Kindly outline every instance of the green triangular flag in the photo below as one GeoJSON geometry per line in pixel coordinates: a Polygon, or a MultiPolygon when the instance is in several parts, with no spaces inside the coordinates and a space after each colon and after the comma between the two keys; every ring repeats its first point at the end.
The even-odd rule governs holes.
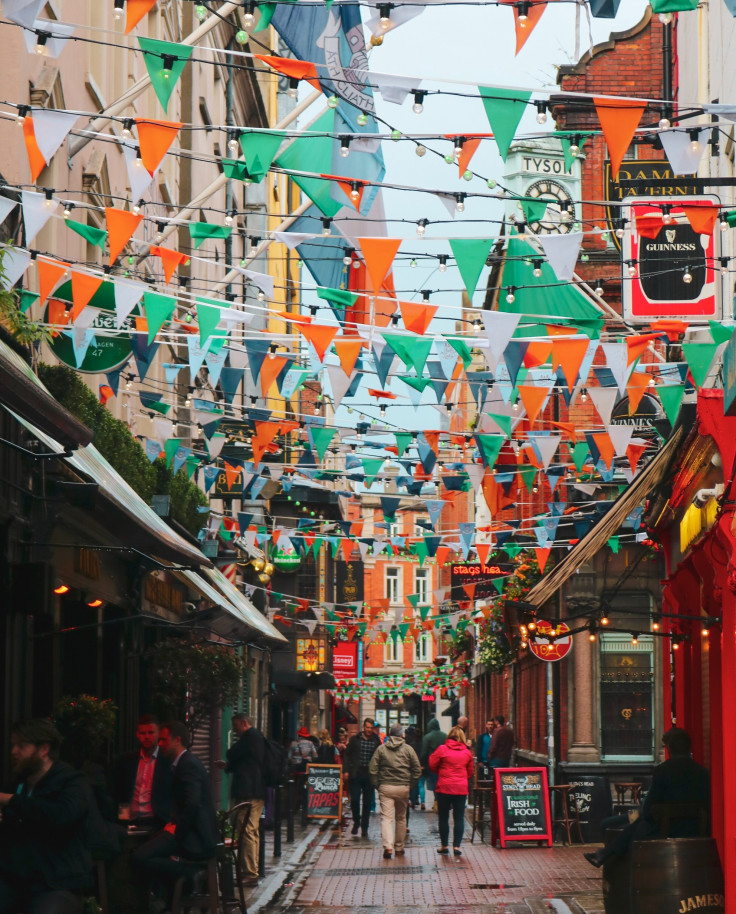
{"type": "Polygon", "coordinates": [[[428,386],[432,384],[432,379],[415,377],[406,375],[400,378],[401,381],[419,392],[423,392],[428,386]]]}
{"type": "Polygon", "coordinates": [[[607,541],[608,546],[609,546],[614,554],[618,554],[620,547],[620,540],[619,536],[611,536],[607,541]]]}
{"type": "Polygon", "coordinates": [[[668,385],[655,388],[666,415],[671,425],[674,426],[679,413],[685,389],[685,385],[668,385]]]}
{"type": "Polygon", "coordinates": [[[484,87],[480,86],[479,90],[487,116],[499,149],[500,154],[504,162],[520,121],[527,108],[527,104],[531,97],[531,92],[493,87],[484,87]]]}
{"type": "Polygon", "coordinates": [[[336,427],[320,427],[310,426],[309,431],[309,435],[311,443],[313,449],[317,451],[320,461],[323,459],[324,455],[337,431],[336,427]]]}
{"type": "Polygon", "coordinates": [[[197,314],[197,319],[199,328],[200,344],[202,347],[215,331],[220,319],[221,304],[202,298],[196,298],[197,314]]]}
{"type": "Polygon", "coordinates": [[[163,108],[167,111],[168,102],[185,67],[193,52],[193,46],[171,43],[148,38],[139,37],[139,44],[143,52],[144,61],[155,92],[163,108]]]}
{"type": "Polygon", "coordinates": [[[548,200],[544,199],[540,200],[532,200],[525,198],[521,200],[521,206],[527,223],[531,223],[539,221],[543,219],[546,212],[548,200]]]}
{"type": "Polygon", "coordinates": [[[361,461],[365,476],[365,483],[366,487],[370,487],[373,482],[380,471],[384,463],[384,458],[362,458],[361,461]]]}
{"type": "Polygon", "coordinates": [[[496,414],[488,412],[487,415],[494,420],[498,426],[502,429],[506,436],[510,438],[512,433],[511,424],[511,417],[509,416],[496,414]]]}
{"type": "Polygon", "coordinates": [[[419,596],[418,592],[414,594],[408,594],[406,598],[410,603],[412,607],[416,610],[418,605],[419,596]]]}
{"type": "Polygon", "coordinates": [[[524,547],[518,544],[505,544],[502,549],[507,553],[509,557],[513,558],[521,552],[524,547]]]}
{"type": "Polygon", "coordinates": [[[204,222],[190,223],[188,225],[190,236],[194,244],[195,249],[199,248],[205,240],[214,239],[225,239],[229,237],[232,231],[231,226],[221,226],[204,222]]]}
{"type": "Polygon", "coordinates": [[[523,466],[518,468],[518,473],[521,477],[524,484],[528,491],[531,493],[535,482],[537,472],[537,468],[533,466],[523,466]]]}
{"type": "Polygon", "coordinates": [[[199,465],[199,458],[194,455],[189,455],[186,459],[186,464],[185,464],[187,476],[191,480],[194,473],[197,469],[199,465]]]}
{"type": "Polygon", "coordinates": [[[477,433],[474,437],[482,456],[484,464],[490,469],[493,469],[501,449],[507,439],[503,436],[499,435],[485,434],[477,433]]]}
{"type": "Polygon", "coordinates": [[[414,367],[417,377],[421,377],[431,348],[434,342],[432,338],[427,339],[418,337],[404,337],[397,334],[390,334],[384,333],[383,337],[399,358],[403,361],[407,368],[414,367]]]}
{"type": "Polygon", "coordinates": [[[462,340],[445,337],[447,342],[458,354],[462,358],[464,370],[468,368],[472,361],[472,357],[470,347],[462,340]]]}
{"type": "Polygon", "coordinates": [[[154,340],[156,335],[166,321],[169,320],[177,305],[177,300],[175,297],[163,295],[159,293],[145,292],[143,302],[145,314],[148,324],[148,344],[150,345],[154,340]]]}
{"type": "Polygon", "coordinates": [[[222,160],[223,170],[227,178],[243,181],[250,181],[251,179],[245,163],[240,160],[224,158],[222,160]]]}
{"type": "Polygon", "coordinates": [[[500,595],[502,593],[505,585],[505,578],[502,577],[492,578],[492,583],[495,588],[500,595]]]}
{"type": "Polygon", "coordinates": [[[419,611],[420,617],[423,622],[426,621],[428,615],[431,609],[431,605],[422,605],[418,607],[419,611]]]}
{"type": "Polygon", "coordinates": [[[325,217],[332,218],[342,207],[344,203],[334,200],[331,195],[332,182],[326,179],[304,176],[298,173],[305,172],[316,175],[332,174],[333,135],[335,122],[335,109],[329,108],[310,125],[309,134],[293,140],[278,157],[276,164],[287,172],[298,172],[290,175],[292,179],[320,210],[325,217]]]}
{"type": "Polygon", "coordinates": [[[279,148],[284,138],[284,132],[267,132],[269,133],[251,132],[240,133],[240,143],[245,159],[248,171],[253,181],[260,182],[268,172],[279,148]]]}
{"type": "Polygon", "coordinates": [[[574,464],[579,473],[582,469],[589,452],[589,445],[585,442],[579,442],[571,449],[571,453],[574,464]]]}
{"type": "Polygon", "coordinates": [[[37,293],[25,289],[21,290],[18,303],[21,313],[26,313],[33,304],[39,299],[40,295],[37,293]]]}
{"type": "Polygon", "coordinates": [[[411,443],[412,439],[412,434],[407,432],[398,432],[394,434],[399,458],[403,455],[411,443]]]}
{"type": "Polygon", "coordinates": [[[698,0],[650,0],[651,7],[655,13],[660,14],[694,10],[698,5],[698,0]]]}
{"type": "MultiPolygon", "coordinates": [[[[559,137],[563,153],[565,171],[568,172],[572,170],[573,164],[579,156],[579,154],[573,156],[570,151],[572,144],[572,140],[570,136],[565,135],[559,137]]],[[[589,137],[585,136],[579,135],[577,141],[578,147],[581,152],[589,137]]]]}
{"type": "Polygon", "coordinates": [[[396,645],[401,638],[401,634],[398,628],[393,628],[389,634],[396,645]]]}
{"type": "Polygon", "coordinates": [[[492,239],[482,239],[478,240],[468,239],[455,239],[450,241],[450,245],[468,295],[472,298],[475,291],[481,273],[484,267],[493,242],[492,239]]]}
{"type": "Polygon", "coordinates": [[[259,21],[253,30],[253,34],[265,30],[270,24],[273,15],[276,9],[276,3],[263,3],[258,5],[258,9],[260,13],[259,21]]]}
{"type": "Polygon", "coordinates": [[[428,555],[428,551],[427,546],[423,539],[413,543],[412,542],[410,549],[411,553],[417,556],[419,560],[420,567],[422,567],[424,561],[428,555]]]}
{"type": "Polygon", "coordinates": [[[76,220],[66,219],[66,226],[82,237],[91,244],[98,247],[103,251],[109,233],[104,230],[75,221],[76,220]]]}
{"type": "Polygon", "coordinates": [[[702,386],[707,377],[709,369],[714,357],[719,344],[715,343],[710,344],[706,343],[683,343],[682,348],[683,354],[691,373],[697,387],[702,386]]]}
{"type": "Polygon", "coordinates": [[[713,320],[709,320],[710,333],[714,343],[721,344],[729,341],[736,327],[734,325],[724,326],[721,322],[713,320]]]}
{"type": "Polygon", "coordinates": [[[181,444],[181,438],[169,438],[164,445],[164,452],[166,456],[166,462],[169,467],[171,467],[176,452],[181,444]]]}
{"type": "Polygon", "coordinates": [[[358,294],[345,290],[318,286],[316,291],[319,298],[328,301],[337,309],[344,307],[352,307],[358,299],[358,294]]]}

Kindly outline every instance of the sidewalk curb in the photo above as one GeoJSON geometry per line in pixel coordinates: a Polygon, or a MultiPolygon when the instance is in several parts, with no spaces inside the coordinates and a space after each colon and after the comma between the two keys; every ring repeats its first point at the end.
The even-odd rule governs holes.
{"type": "Polygon", "coordinates": [[[249,914],[264,910],[276,902],[291,880],[296,870],[300,869],[298,880],[291,885],[281,906],[282,910],[290,905],[293,900],[292,895],[300,890],[302,884],[308,876],[315,853],[321,852],[322,847],[330,837],[330,830],[324,833],[324,840],[317,840],[321,831],[319,825],[313,825],[299,842],[294,846],[288,859],[279,861],[275,869],[267,876],[257,897],[248,902],[248,910],[249,914]]]}

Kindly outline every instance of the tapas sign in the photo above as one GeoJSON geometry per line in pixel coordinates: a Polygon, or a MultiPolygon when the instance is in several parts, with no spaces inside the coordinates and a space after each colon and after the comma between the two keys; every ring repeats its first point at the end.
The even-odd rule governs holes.
{"type": "Polygon", "coordinates": [[[342,765],[318,765],[308,764],[306,774],[307,802],[307,818],[335,819],[340,820],[342,813],[342,765]]]}

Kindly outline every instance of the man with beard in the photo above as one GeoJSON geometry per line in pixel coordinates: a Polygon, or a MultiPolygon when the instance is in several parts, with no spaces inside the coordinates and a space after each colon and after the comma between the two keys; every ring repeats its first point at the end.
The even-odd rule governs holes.
{"type": "Polygon", "coordinates": [[[78,893],[92,882],[91,859],[84,840],[84,832],[89,806],[89,793],[83,775],[59,759],[60,734],[48,720],[31,719],[14,724],[11,737],[11,760],[15,783],[12,793],[0,793],[0,914],[27,912],[34,914],[77,914],[80,907],[78,893]]]}

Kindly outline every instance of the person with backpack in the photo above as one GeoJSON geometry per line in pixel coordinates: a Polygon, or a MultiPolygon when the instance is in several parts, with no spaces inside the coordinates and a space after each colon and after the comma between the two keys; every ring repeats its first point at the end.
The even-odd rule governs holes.
{"type": "Polygon", "coordinates": [[[329,765],[342,764],[341,756],[331,738],[328,729],[323,729],[317,732],[320,744],[317,750],[317,764],[324,764],[329,765]]]}
{"type": "Polygon", "coordinates": [[[240,810],[237,819],[237,828],[239,833],[243,820],[247,817],[243,841],[238,851],[245,885],[254,885],[259,879],[259,822],[264,808],[266,796],[266,780],[264,776],[267,749],[265,738],[243,711],[233,715],[232,728],[237,738],[227,751],[225,760],[218,761],[217,765],[231,775],[231,806],[247,802],[251,805],[240,810]]]}

